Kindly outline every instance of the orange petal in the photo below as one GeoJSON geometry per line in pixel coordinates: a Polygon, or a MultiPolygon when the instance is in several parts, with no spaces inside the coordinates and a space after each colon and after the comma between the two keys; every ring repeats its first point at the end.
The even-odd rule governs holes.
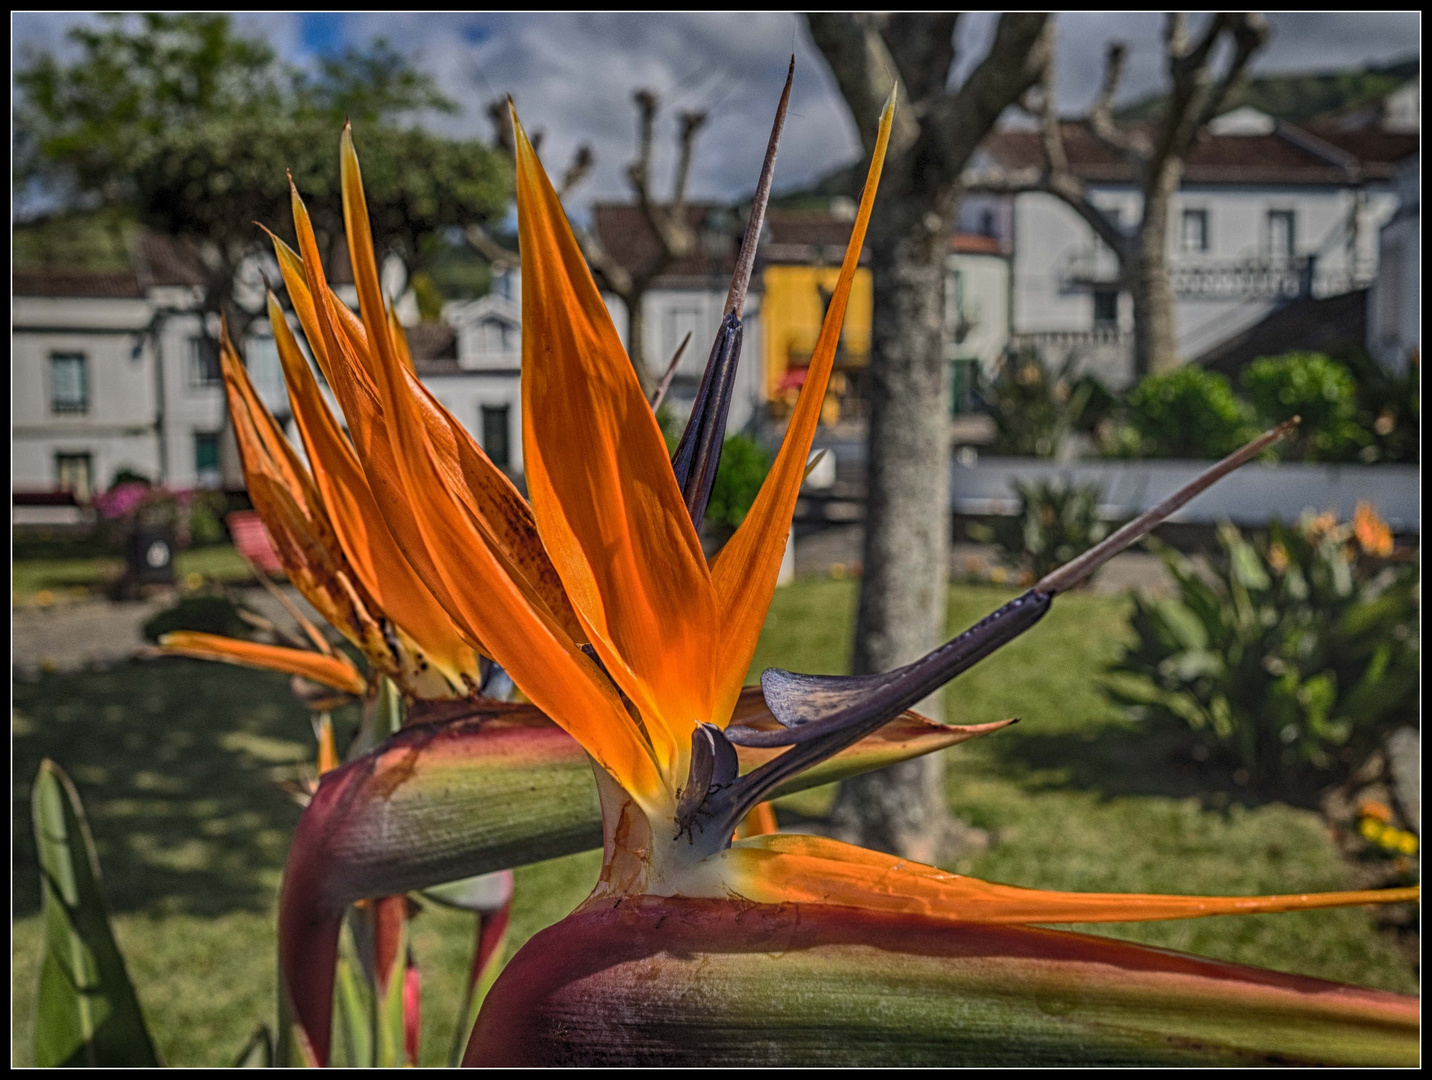
{"type": "Polygon", "coordinates": [[[341,763],[337,753],[331,718],[326,712],[319,717],[317,734],[318,744],[317,772],[320,776],[338,767],[341,763]]]}
{"type": "MultiPolygon", "coordinates": [[[[605,676],[579,649],[545,604],[500,556],[445,476],[416,398],[407,389],[410,374],[392,350],[376,347],[370,352],[384,423],[373,432],[359,433],[354,442],[393,536],[452,619],[506,669],[529,699],[572,735],[635,798],[648,804],[666,787],[653,767],[650,747],[605,676]]],[[[345,132],[342,163],[345,217],[350,227],[350,249],[362,296],[377,288],[370,242],[354,234],[369,234],[356,155],[345,132]]],[[[325,346],[336,356],[339,344],[325,309],[328,299],[316,247],[304,216],[298,218],[300,249],[325,346]]],[[[390,341],[385,323],[364,322],[369,340],[390,341]]],[[[375,318],[387,319],[379,305],[375,318]]]]}
{"type": "MultiPolygon", "coordinates": [[[[425,425],[433,456],[450,492],[461,501],[490,547],[534,603],[543,605],[576,642],[586,638],[537,535],[530,507],[504,473],[493,465],[472,437],[412,373],[409,360],[404,362],[407,390],[425,425]]],[[[324,284],[324,317],[335,332],[336,355],[328,356],[316,306],[305,276],[305,261],[274,236],[274,244],[289,293],[311,347],[342,408],[371,487],[381,504],[395,513],[402,513],[401,487],[389,453],[377,450],[374,441],[387,439],[378,429],[384,414],[371,373],[376,362],[369,351],[367,331],[349,309],[324,284]]],[[[424,550],[404,548],[404,553],[428,580],[435,576],[431,559],[424,550]]],[[[390,319],[390,333],[400,361],[409,354],[400,327],[390,319]]],[[[296,220],[301,244],[318,250],[305,214],[296,220]]],[[[401,547],[404,542],[397,531],[393,532],[401,547]]],[[[322,282],[321,265],[314,277],[322,282]]]]}
{"type": "Polygon", "coordinates": [[[744,839],[760,835],[771,834],[778,831],[778,824],[772,803],[768,801],[759,803],[749,811],[736,830],[736,839],[744,839]]]}
{"type": "Polygon", "coordinates": [[[312,478],[253,387],[247,372],[225,330],[220,341],[220,360],[227,398],[244,469],[264,470],[285,487],[302,506],[318,507],[318,496],[312,478]]]}
{"type": "Polygon", "coordinates": [[[329,520],[350,565],[384,614],[404,630],[426,657],[436,665],[454,689],[465,692],[479,680],[478,658],[394,543],[352,447],[335,421],[275,299],[269,294],[269,313],[294,413],[329,520]]]}
{"type": "Polygon", "coordinates": [[[746,676],[775,587],[794,510],[839,341],[844,315],[878,186],[896,104],[893,94],[883,113],[863,195],[843,263],[794,413],[774,464],[746,518],[712,564],[712,577],[717,597],[721,633],[715,660],[719,709],[729,712],[746,676]]]}
{"type": "Polygon", "coordinates": [[[221,342],[221,363],[247,488],[254,505],[262,517],[291,582],[317,611],[368,656],[380,669],[397,674],[394,659],[373,616],[374,604],[357,582],[328,523],[316,485],[252,387],[242,364],[226,336],[221,342]]]}
{"type": "Polygon", "coordinates": [[[1244,897],[1224,897],[1054,892],[991,883],[820,837],[772,834],[745,840],[725,853],[739,867],[741,896],[761,903],[808,902],[926,915],[951,920],[1009,924],[1150,921],[1218,915],[1267,913],[1414,900],[1420,896],[1417,888],[1244,897]]]}
{"type": "Polygon", "coordinates": [[[349,661],[337,656],[330,657],[309,651],[252,642],[212,634],[190,631],[176,631],[160,637],[159,644],[161,650],[170,654],[225,662],[297,675],[356,696],[362,696],[366,690],[366,680],[349,661]]]}
{"type": "Polygon", "coordinates": [[[700,544],[672,472],[661,433],[548,178],[514,114],[517,149],[517,188],[522,274],[524,460],[530,496],[543,541],[601,660],[642,714],[665,769],[680,768],[694,723],[714,720],[710,661],[717,646],[714,595],[700,544]]]}

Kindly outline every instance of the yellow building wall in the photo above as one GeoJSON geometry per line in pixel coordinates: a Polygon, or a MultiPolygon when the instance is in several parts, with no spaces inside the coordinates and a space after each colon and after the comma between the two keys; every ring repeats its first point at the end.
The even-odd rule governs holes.
{"type": "MultiPolygon", "coordinates": [[[[777,385],[791,366],[802,366],[807,363],[819,334],[825,307],[821,289],[833,291],[839,277],[839,266],[817,267],[794,265],[776,265],[764,269],[761,315],[764,344],[764,382],[767,398],[774,397],[777,385]]],[[[872,279],[869,269],[857,268],[843,325],[842,345],[849,357],[868,357],[870,347],[872,304],[872,279]]]]}

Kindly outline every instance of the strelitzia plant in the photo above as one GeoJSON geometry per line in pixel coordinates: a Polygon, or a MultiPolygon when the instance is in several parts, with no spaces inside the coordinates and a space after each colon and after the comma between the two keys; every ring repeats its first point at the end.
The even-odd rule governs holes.
{"type": "Polygon", "coordinates": [[[742,311],[776,147],[774,133],[725,313],[686,432],[671,458],[552,187],[514,113],[523,283],[523,439],[530,503],[503,493],[455,424],[414,378],[392,310],[383,299],[351,131],[340,142],[344,218],[361,311],[356,318],[328,289],[306,208],[294,192],[297,251],[274,241],[286,287],[314,354],[339,402],[380,522],[464,640],[506,669],[531,706],[492,706],[477,730],[421,724],[326,778],[305,815],[287,865],[280,914],[280,970],[295,1024],[285,1032],[307,1061],[328,1061],[335,927],[341,903],[465,872],[545,857],[594,838],[573,767],[589,761],[599,801],[603,864],[592,894],[570,917],[533,938],[507,965],[484,1002],[465,1055],[466,1064],[1267,1060],[1371,1063],[1416,1060],[1416,1001],[1024,925],[1266,912],[1416,898],[1416,889],[1252,898],[1051,893],[990,883],[817,837],[765,833],[737,839],[738,824],[761,803],[863,746],[919,700],[1039,620],[1057,596],[1194,495],[1284,434],[1286,424],[1227,458],[1198,481],[928,656],[893,673],[845,679],[767,670],[759,690],[742,686],[772,594],[873,202],[895,102],[887,106],[850,243],[801,397],[773,468],[743,524],[709,564],[697,539],[715,471],[742,334],[742,311]],[[545,806],[517,793],[540,789],[545,806]]]}

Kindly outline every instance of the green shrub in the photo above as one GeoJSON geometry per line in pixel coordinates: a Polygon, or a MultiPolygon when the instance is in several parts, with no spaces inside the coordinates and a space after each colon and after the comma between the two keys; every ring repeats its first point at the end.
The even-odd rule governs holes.
{"type": "Polygon", "coordinates": [[[1021,582],[1031,583],[1090,548],[1110,533],[1109,525],[1097,517],[1097,509],[1103,493],[1093,484],[1074,487],[1060,480],[1027,483],[1016,481],[1012,486],[1021,499],[1017,516],[1003,519],[991,530],[993,539],[1002,549],[1001,561],[1019,573],[1021,582]]]}
{"type": "Polygon", "coordinates": [[[142,625],[143,637],[152,642],[164,634],[180,630],[200,631],[235,638],[246,638],[250,636],[250,628],[239,615],[236,607],[228,598],[221,595],[191,595],[179,599],[174,605],[158,612],[142,625]]]}
{"type": "Polygon", "coordinates": [[[1420,435],[1420,366],[1415,353],[1405,372],[1394,373],[1381,366],[1364,349],[1353,349],[1337,357],[1350,371],[1356,383],[1359,422],[1370,435],[1370,443],[1362,448],[1359,458],[1367,463],[1384,462],[1418,463],[1420,435]]]}
{"type": "Polygon", "coordinates": [[[1116,399],[1096,378],[1087,375],[1076,378],[1073,374],[1075,358],[1071,357],[1056,370],[1048,369],[1031,349],[1005,358],[982,391],[996,428],[995,453],[1023,456],[1055,457],[1065,440],[1076,432],[1089,430],[1111,412],[1116,399]]]}
{"type": "Polygon", "coordinates": [[[1261,428],[1269,428],[1296,415],[1303,421],[1297,431],[1280,445],[1280,456],[1290,460],[1319,461],[1359,461],[1362,449],[1372,444],[1371,434],[1359,423],[1358,385],[1347,367],[1323,354],[1294,352],[1255,360],[1243,373],[1241,383],[1258,416],[1261,428]]]}
{"type": "Polygon", "coordinates": [[[1228,378],[1195,365],[1186,365],[1172,372],[1145,376],[1129,394],[1127,426],[1111,435],[1105,450],[1116,456],[1182,458],[1218,458],[1230,453],[1258,433],[1252,408],[1235,394],[1228,378]]]}
{"type": "Polygon", "coordinates": [[[734,530],[741,524],[760,490],[771,465],[770,455],[760,443],[749,435],[737,434],[727,439],[723,447],[705,519],[723,530],[734,530]]]}
{"type": "Polygon", "coordinates": [[[1338,525],[1332,515],[1305,518],[1294,528],[1273,527],[1266,539],[1251,544],[1227,524],[1219,532],[1220,551],[1210,559],[1210,573],[1201,573],[1182,558],[1165,550],[1163,557],[1177,583],[1179,595],[1165,599],[1137,599],[1132,625],[1138,638],[1112,670],[1121,675],[1108,685],[1109,694],[1147,720],[1175,720],[1191,726],[1200,738],[1263,785],[1280,791],[1345,778],[1397,725],[1418,723],[1418,572],[1414,563],[1387,563],[1392,535],[1367,507],[1360,507],[1356,525],[1338,525]]]}

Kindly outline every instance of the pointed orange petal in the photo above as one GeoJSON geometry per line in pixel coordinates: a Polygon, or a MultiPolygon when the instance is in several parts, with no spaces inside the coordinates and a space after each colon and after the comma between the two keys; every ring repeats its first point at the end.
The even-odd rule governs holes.
{"type": "Polygon", "coordinates": [[[820,837],[776,834],[746,840],[726,852],[740,869],[741,895],[761,903],[808,902],[926,915],[951,920],[1009,924],[1150,921],[1218,915],[1267,913],[1416,900],[1419,888],[1243,897],[1226,897],[1080,893],[1035,890],[988,882],[820,837]]]}
{"type": "MultiPolygon", "coordinates": [[[[409,370],[405,371],[407,390],[422,419],[435,461],[450,492],[461,501],[491,548],[533,602],[544,606],[575,642],[587,639],[539,540],[530,507],[508,477],[491,463],[474,439],[409,370]]],[[[376,432],[384,414],[371,373],[377,365],[369,350],[367,331],[350,310],[325,287],[324,319],[334,328],[337,352],[330,357],[323,345],[318,311],[305,276],[305,262],[278,239],[273,238],[287,289],[316,358],[327,357],[320,365],[343,410],[369,483],[382,505],[394,513],[401,513],[400,485],[388,454],[377,447],[387,436],[376,432]]],[[[404,548],[404,552],[428,581],[434,576],[430,559],[423,550],[404,548]]],[[[296,220],[301,244],[317,250],[306,218],[296,220]]],[[[394,321],[389,326],[400,358],[408,353],[400,329],[394,321]]]]}
{"type": "Polygon", "coordinates": [[[552,187],[516,116],[517,186],[522,275],[524,459],[531,500],[543,540],[604,665],[641,712],[667,769],[684,759],[694,723],[712,720],[711,653],[717,647],[714,596],[700,544],[672,472],[662,436],[552,187]]]}
{"type": "Polygon", "coordinates": [[[894,113],[893,94],[881,117],[879,131],[860,206],[840,272],[798,401],[775,462],[746,518],[712,564],[712,577],[717,597],[721,633],[716,656],[716,679],[719,709],[729,711],[744,681],[773,594],[795,506],[839,341],[844,315],[879,182],[894,113]]]}
{"type": "Polygon", "coordinates": [[[420,651],[435,664],[454,689],[464,693],[479,680],[478,658],[394,543],[352,447],[336,423],[273,295],[269,296],[269,315],[283,367],[293,410],[329,520],[351,566],[382,611],[411,637],[420,651]]]}
{"type": "MultiPolygon", "coordinates": [[[[416,397],[407,390],[410,375],[392,350],[372,349],[374,383],[385,415],[381,427],[354,440],[393,536],[452,619],[506,669],[529,699],[572,735],[635,799],[650,807],[652,798],[669,796],[652,760],[650,747],[605,676],[579,649],[540,599],[501,558],[443,472],[416,397]]],[[[369,232],[357,160],[345,134],[342,161],[345,212],[356,278],[377,278],[371,263],[371,240],[354,235],[369,232]]],[[[311,233],[299,220],[300,252],[326,344],[336,355],[338,344],[325,311],[327,294],[311,233]]],[[[364,320],[369,340],[389,340],[380,302],[373,321],[364,320]]],[[[360,295],[374,291],[375,280],[360,286],[360,295]]]]}
{"type": "Polygon", "coordinates": [[[253,387],[247,372],[226,332],[221,335],[220,350],[221,371],[243,466],[247,469],[266,471],[288,490],[299,503],[307,507],[317,506],[318,496],[310,475],[253,387]]]}
{"type": "Polygon", "coordinates": [[[330,527],[315,483],[255,392],[241,363],[226,336],[221,342],[221,362],[247,488],[292,583],[321,615],[356,645],[382,670],[397,674],[394,658],[372,614],[374,605],[353,574],[330,527]]]}
{"type": "Polygon", "coordinates": [[[176,631],[162,636],[159,640],[160,649],[169,654],[224,662],[297,675],[359,697],[366,691],[366,681],[353,665],[340,657],[325,656],[309,651],[240,640],[212,634],[190,631],[176,631]]]}
{"type": "Polygon", "coordinates": [[[320,776],[338,767],[341,763],[337,753],[331,718],[326,711],[319,719],[317,736],[318,744],[317,772],[320,776]]]}

